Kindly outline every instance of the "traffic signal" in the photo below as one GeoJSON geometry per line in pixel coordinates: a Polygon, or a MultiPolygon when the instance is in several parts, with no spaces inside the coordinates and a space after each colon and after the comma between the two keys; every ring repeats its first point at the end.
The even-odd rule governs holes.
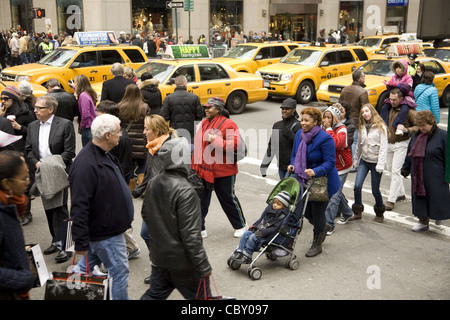
{"type": "Polygon", "coordinates": [[[45,9],[39,8],[38,9],[34,9],[34,15],[33,13],[34,18],[38,19],[46,17],[45,16],[45,9]]]}

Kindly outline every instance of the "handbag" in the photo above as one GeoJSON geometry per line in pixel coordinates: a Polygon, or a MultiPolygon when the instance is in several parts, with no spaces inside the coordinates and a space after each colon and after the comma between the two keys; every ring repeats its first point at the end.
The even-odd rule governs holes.
{"type": "MultiPolygon", "coordinates": [[[[86,263],[87,271],[85,275],[81,274],[76,274],[72,272],[53,272],[52,275],[53,275],[52,279],[47,280],[44,299],[47,300],[112,300],[112,279],[109,275],[103,276],[96,276],[92,275],[89,269],[89,264],[86,256],[86,263]]],[[[73,269],[75,258],[75,254],[74,257],[71,270],[73,269]]]]}
{"type": "Polygon", "coordinates": [[[320,177],[313,177],[312,179],[308,180],[307,185],[309,192],[309,198],[307,198],[311,201],[317,201],[324,202],[329,201],[328,190],[328,181],[327,176],[322,176],[320,177]]]}

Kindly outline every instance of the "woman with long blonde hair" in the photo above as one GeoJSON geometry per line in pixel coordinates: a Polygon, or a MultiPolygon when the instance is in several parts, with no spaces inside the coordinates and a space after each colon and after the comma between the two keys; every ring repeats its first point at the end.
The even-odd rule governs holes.
{"type": "Polygon", "coordinates": [[[149,107],[144,101],[142,95],[138,86],[134,84],[129,84],[126,88],[124,96],[119,103],[119,118],[121,121],[121,126],[127,131],[132,144],[132,170],[130,174],[130,190],[133,191],[136,185],[136,181],[135,177],[137,174],[138,184],[142,183],[144,177],[145,167],[145,162],[147,157],[146,140],[145,136],[141,135],[144,129],[144,121],[145,117],[149,112],[149,107]]]}
{"type": "Polygon", "coordinates": [[[385,208],[380,189],[380,184],[383,171],[386,163],[387,149],[388,145],[387,136],[387,129],[386,125],[374,107],[370,104],[364,104],[361,108],[359,120],[359,134],[356,149],[353,158],[353,165],[357,170],[354,187],[354,195],[355,201],[352,207],[354,214],[348,221],[358,220],[361,219],[364,208],[362,201],[362,196],[361,192],[364,181],[369,171],[371,172],[372,195],[375,199],[374,209],[376,216],[373,221],[379,222],[383,222],[385,208]]]}
{"type": "Polygon", "coordinates": [[[82,138],[82,142],[83,148],[91,139],[91,133],[90,129],[92,122],[96,116],[96,111],[97,95],[92,87],[90,82],[88,78],[84,75],[80,74],[75,77],[75,93],[78,99],[78,107],[80,115],[79,120],[79,124],[82,138]]]}

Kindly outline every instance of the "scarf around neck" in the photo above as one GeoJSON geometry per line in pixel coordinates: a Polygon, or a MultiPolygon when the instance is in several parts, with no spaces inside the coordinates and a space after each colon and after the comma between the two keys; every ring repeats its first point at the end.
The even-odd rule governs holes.
{"type": "Polygon", "coordinates": [[[428,139],[430,133],[420,133],[417,137],[408,155],[408,156],[413,158],[414,164],[414,171],[412,179],[413,191],[414,194],[420,196],[426,196],[426,191],[424,186],[423,175],[423,160],[425,156],[425,152],[428,139]]]}
{"type": "Polygon", "coordinates": [[[15,204],[16,206],[19,217],[20,217],[26,214],[28,205],[28,199],[26,195],[24,193],[22,196],[12,195],[8,195],[2,190],[0,190],[0,202],[4,204],[4,205],[8,205],[15,204]]]}
{"type": "Polygon", "coordinates": [[[164,142],[169,138],[169,134],[165,134],[167,135],[162,135],[152,140],[147,143],[146,147],[152,155],[153,156],[161,147],[164,142]]]}
{"type": "Polygon", "coordinates": [[[309,178],[304,171],[307,169],[307,146],[312,142],[314,138],[321,130],[320,125],[315,125],[310,131],[306,132],[302,131],[300,135],[301,137],[301,141],[296,153],[294,163],[294,171],[297,175],[297,179],[298,179],[300,183],[304,184],[309,178]]]}

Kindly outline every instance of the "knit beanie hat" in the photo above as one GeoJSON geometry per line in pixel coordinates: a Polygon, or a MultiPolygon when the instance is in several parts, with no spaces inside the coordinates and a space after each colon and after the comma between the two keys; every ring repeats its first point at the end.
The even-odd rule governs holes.
{"type": "Polygon", "coordinates": [[[279,200],[285,207],[289,207],[291,198],[290,194],[286,191],[282,191],[280,192],[273,198],[279,200]]]}
{"type": "MultiPolygon", "coordinates": [[[[337,122],[340,122],[340,119],[341,113],[339,109],[333,105],[333,106],[328,107],[323,113],[323,116],[326,112],[330,112],[334,118],[335,118],[337,122]]],[[[336,124],[335,122],[334,124],[336,124]]]]}
{"type": "Polygon", "coordinates": [[[7,86],[1,91],[1,95],[4,95],[9,97],[17,101],[18,102],[20,102],[20,96],[19,92],[17,88],[13,86],[7,86]]]}

